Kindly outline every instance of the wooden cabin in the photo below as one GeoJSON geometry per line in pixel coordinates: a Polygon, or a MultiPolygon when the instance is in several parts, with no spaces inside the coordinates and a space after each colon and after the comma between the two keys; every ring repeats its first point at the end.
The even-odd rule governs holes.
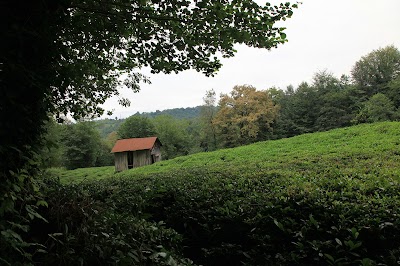
{"type": "Polygon", "coordinates": [[[152,164],[156,162],[161,161],[161,151],[160,149],[162,145],[157,137],[147,137],[145,138],[138,138],[122,139],[117,141],[114,146],[111,152],[114,153],[115,159],[115,170],[118,172],[133,168],[142,166],[152,164]]]}

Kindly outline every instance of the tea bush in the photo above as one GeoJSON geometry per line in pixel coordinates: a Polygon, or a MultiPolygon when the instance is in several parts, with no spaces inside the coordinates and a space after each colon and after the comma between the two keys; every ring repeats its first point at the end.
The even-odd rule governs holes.
{"type": "Polygon", "coordinates": [[[127,212],[152,222],[164,222],[167,227],[172,228],[183,236],[183,243],[185,255],[200,264],[211,265],[227,264],[231,265],[296,264],[355,264],[396,263],[400,245],[400,226],[398,205],[400,193],[399,181],[393,178],[381,179],[359,175],[349,176],[327,172],[323,177],[307,178],[300,176],[287,176],[276,173],[252,173],[247,177],[245,173],[239,174],[235,170],[213,171],[201,169],[190,169],[165,175],[161,174],[139,179],[103,180],[101,186],[95,186],[97,191],[90,190],[92,196],[121,212],[127,212]]]}
{"type": "Polygon", "coordinates": [[[52,179],[47,179],[45,190],[49,207],[46,211],[49,223],[36,224],[33,231],[41,233],[41,241],[48,249],[42,254],[37,254],[35,258],[38,263],[46,265],[170,265],[192,265],[191,261],[180,256],[180,249],[181,236],[172,229],[166,228],[163,222],[157,222],[147,221],[130,213],[117,210],[111,205],[107,205],[97,199],[91,192],[98,188],[104,189],[106,187],[91,183],[63,185],[52,179]]]}
{"type": "Polygon", "coordinates": [[[400,261],[400,148],[400,123],[378,123],[305,135],[283,140],[265,142],[237,148],[183,157],[153,165],[124,172],[103,180],[67,185],[49,182],[47,195],[49,203],[48,215],[53,229],[48,229],[50,237],[45,244],[49,249],[49,253],[39,258],[47,262],[71,262],[80,260],[85,264],[105,264],[170,265],[195,263],[205,265],[398,265],[400,261]],[[50,235],[57,231],[60,235],[50,235]]]}

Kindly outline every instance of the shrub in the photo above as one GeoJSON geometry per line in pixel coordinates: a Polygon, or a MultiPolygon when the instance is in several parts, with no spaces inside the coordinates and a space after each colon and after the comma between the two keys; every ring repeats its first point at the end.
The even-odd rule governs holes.
{"type": "Polygon", "coordinates": [[[45,265],[73,265],[77,264],[88,265],[192,265],[191,261],[180,256],[179,245],[182,240],[180,235],[172,229],[167,229],[162,222],[155,222],[147,221],[128,212],[121,212],[99,200],[90,193],[93,189],[104,192],[105,187],[99,183],[63,185],[53,180],[48,180],[46,190],[48,206],[47,215],[50,224],[36,224],[34,231],[41,232],[42,241],[48,249],[46,254],[37,254],[35,260],[45,265]]]}

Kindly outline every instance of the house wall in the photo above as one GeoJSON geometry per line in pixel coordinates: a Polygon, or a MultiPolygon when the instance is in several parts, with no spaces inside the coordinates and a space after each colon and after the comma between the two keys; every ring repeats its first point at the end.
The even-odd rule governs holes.
{"type": "Polygon", "coordinates": [[[150,150],[143,150],[139,151],[135,151],[133,154],[133,168],[151,164],[151,155],[150,150]]]}
{"type": "Polygon", "coordinates": [[[161,161],[161,146],[159,142],[157,141],[153,147],[151,151],[151,155],[152,155],[154,159],[154,163],[155,162],[161,161]]]}
{"type": "Polygon", "coordinates": [[[114,153],[115,159],[115,171],[118,172],[129,169],[128,168],[128,165],[127,152],[120,152],[118,153],[114,153]]]}

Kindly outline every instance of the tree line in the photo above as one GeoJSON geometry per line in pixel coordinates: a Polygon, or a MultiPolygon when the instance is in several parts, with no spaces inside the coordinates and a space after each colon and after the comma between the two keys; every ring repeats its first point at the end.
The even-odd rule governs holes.
{"type": "MultiPolygon", "coordinates": [[[[310,83],[303,82],[296,88],[289,86],[285,89],[273,88],[258,90],[250,85],[235,86],[229,94],[222,94],[217,103],[217,96],[214,90],[207,91],[198,115],[188,119],[181,119],[168,114],[151,115],[138,113],[122,121],[116,120],[117,129],[102,138],[96,128],[96,122],[79,122],[75,124],[63,125],[52,124],[52,128],[59,126],[58,149],[54,149],[55,158],[50,165],[55,166],[64,166],[70,169],[82,167],[113,165],[113,156],[109,152],[117,139],[139,137],[158,136],[163,145],[162,154],[164,159],[169,159],[198,152],[240,146],[260,141],[290,137],[302,134],[328,130],[368,122],[391,121],[400,119],[400,76],[400,52],[395,46],[388,46],[373,51],[356,62],[352,69],[350,76],[343,75],[339,78],[325,70],[316,73],[310,83]]],[[[49,134],[55,130],[49,130],[49,134]]]]}
{"type": "MultiPolygon", "coordinates": [[[[316,73],[310,83],[304,81],[296,88],[289,86],[284,90],[277,88],[257,91],[254,87],[247,85],[234,87],[230,94],[222,94],[218,104],[218,111],[213,114],[209,113],[205,127],[207,146],[213,149],[238,146],[264,140],[285,138],[311,132],[322,131],[363,123],[398,120],[400,116],[400,52],[395,46],[391,45],[371,52],[356,62],[352,68],[350,76],[344,74],[339,78],[325,70],[316,73]]],[[[204,108],[212,108],[215,93],[211,91],[206,94],[209,101],[205,101],[204,108]]]]}

